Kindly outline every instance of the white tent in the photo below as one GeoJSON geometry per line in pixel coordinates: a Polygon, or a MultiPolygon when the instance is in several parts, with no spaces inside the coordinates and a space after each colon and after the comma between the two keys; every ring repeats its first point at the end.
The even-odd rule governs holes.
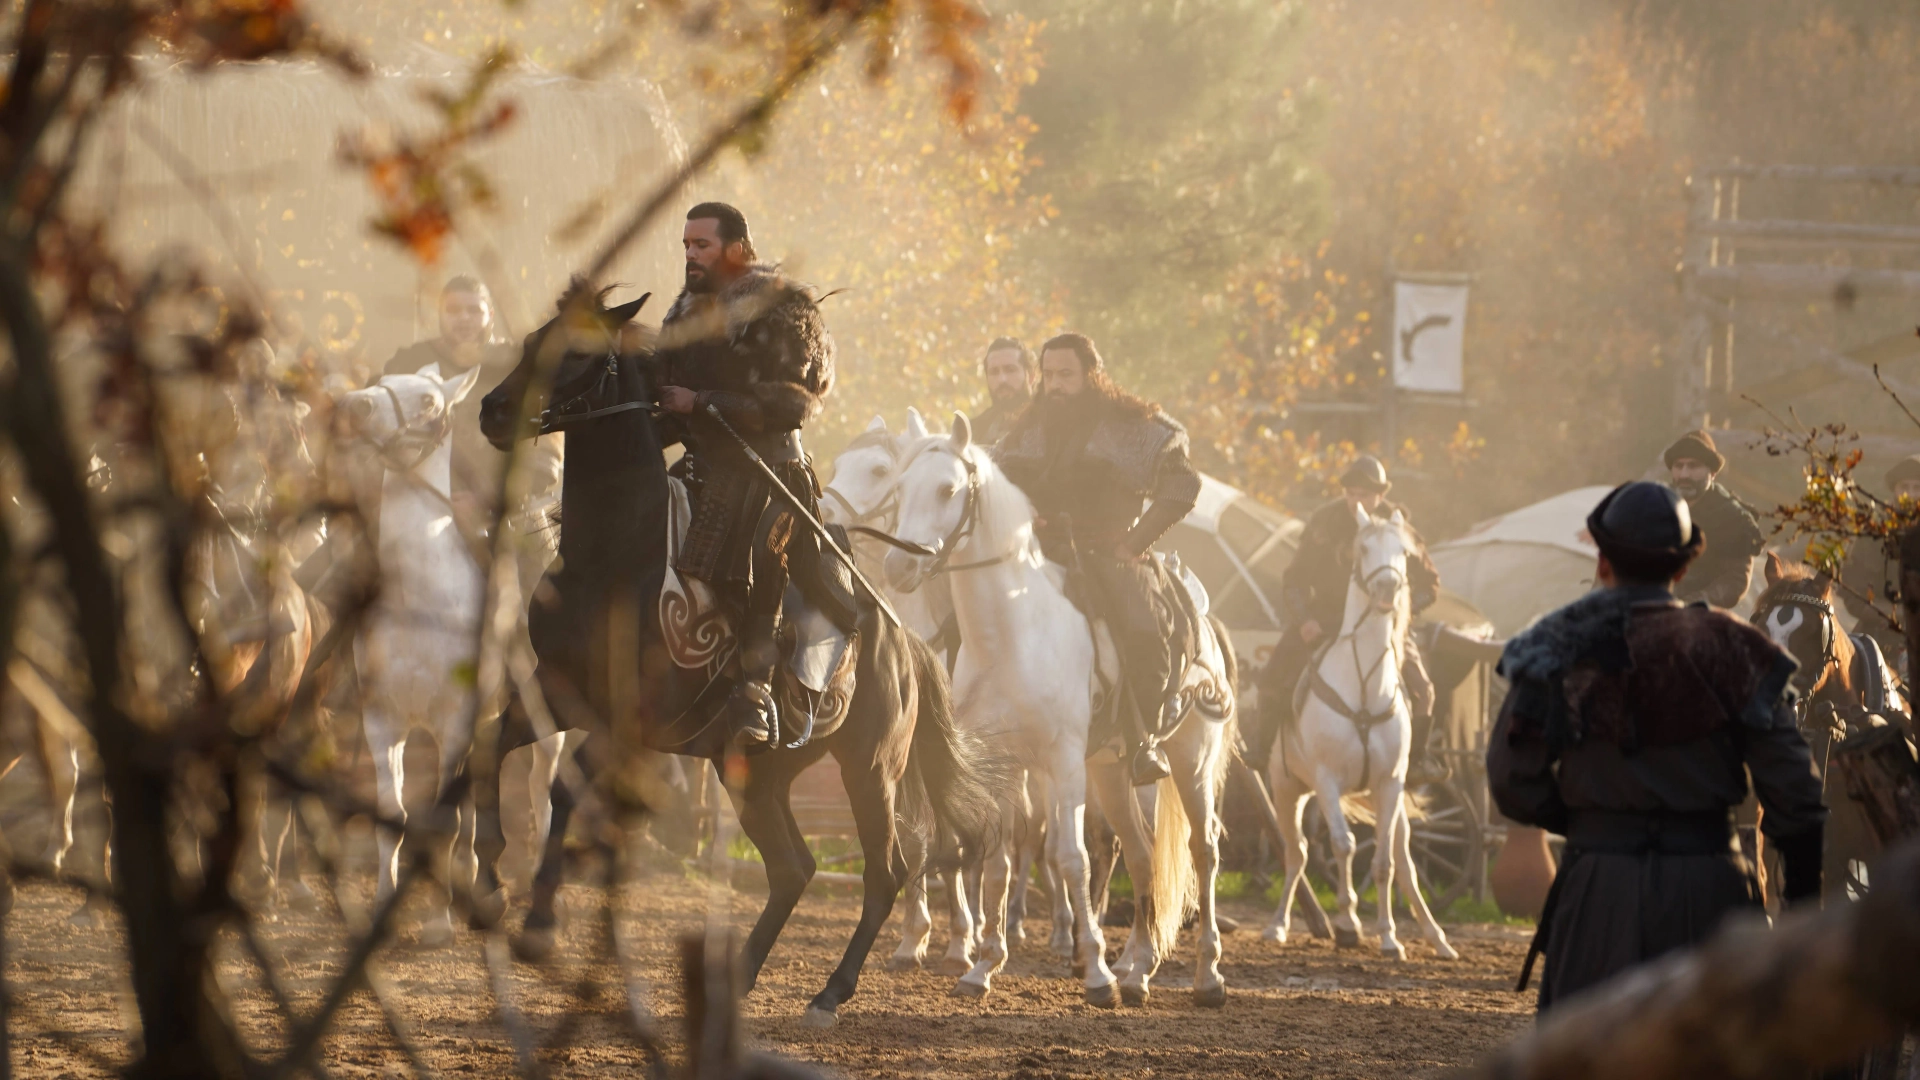
{"type": "Polygon", "coordinates": [[[1590,589],[1597,551],[1585,527],[1585,518],[1611,489],[1608,485],[1579,488],[1476,525],[1461,538],[1434,546],[1430,552],[1448,589],[1463,596],[1490,619],[1502,636],[1511,636],[1543,614],[1579,597],[1590,589]]]}

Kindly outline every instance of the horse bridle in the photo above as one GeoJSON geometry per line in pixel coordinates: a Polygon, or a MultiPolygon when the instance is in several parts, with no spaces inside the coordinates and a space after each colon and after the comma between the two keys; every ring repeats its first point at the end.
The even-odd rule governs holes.
{"type": "MultiPolygon", "coordinates": [[[[849,531],[872,532],[866,526],[867,522],[884,519],[897,512],[900,502],[898,476],[887,494],[870,509],[864,512],[860,511],[847,496],[830,484],[823,489],[823,497],[833,500],[841,507],[848,519],[847,524],[849,531]]],[[[842,450],[842,456],[868,446],[881,445],[888,447],[890,459],[897,461],[891,438],[885,431],[865,431],[842,450]]]]}
{"type": "Polygon", "coordinates": [[[1763,608],[1757,608],[1750,619],[1754,625],[1764,626],[1769,624],[1775,612],[1784,607],[1810,608],[1820,613],[1822,634],[1819,676],[1807,689],[1808,696],[1824,684],[1830,672],[1838,663],[1837,637],[1839,632],[1837,614],[1833,605],[1823,597],[1801,592],[1789,592],[1774,599],[1763,608]]]}
{"type": "Polygon", "coordinates": [[[391,436],[383,440],[372,441],[377,454],[390,470],[408,475],[430,456],[445,438],[450,427],[451,407],[442,402],[442,406],[435,415],[432,430],[417,430],[410,427],[397,391],[383,380],[375,384],[385,392],[395,414],[396,427],[391,436]],[[418,442],[420,448],[410,459],[403,461],[395,456],[395,451],[418,442]]]}
{"type": "MultiPolygon", "coordinates": [[[[1366,787],[1369,779],[1370,755],[1365,752],[1365,745],[1373,727],[1389,719],[1405,693],[1405,687],[1397,682],[1395,692],[1382,711],[1376,713],[1365,708],[1367,687],[1390,656],[1398,669],[1401,665],[1399,640],[1390,636],[1387,647],[1371,665],[1364,665],[1358,649],[1358,632],[1375,616],[1390,617],[1394,612],[1382,611],[1370,602],[1351,630],[1334,638],[1334,646],[1342,639],[1348,640],[1355,669],[1358,674],[1361,700],[1358,708],[1349,705],[1319,672],[1319,664],[1310,662],[1309,689],[1335,711],[1356,726],[1363,746],[1361,788],[1366,787]]],[[[1363,594],[1371,595],[1370,586],[1383,573],[1396,574],[1404,582],[1405,574],[1391,562],[1378,566],[1363,575],[1357,558],[1350,578],[1363,594]]]]}
{"type": "Polygon", "coordinates": [[[599,408],[590,408],[590,402],[600,396],[606,389],[610,380],[617,380],[619,355],[614,345],[610,340],[600,376],[592,385],[557,405],[552,404],[538,416],[540,434],[547,434],[562,430],[577,423],[606,416],[645,409],[651,411],[658,409],[652,402],[632,401],[599,408]]]}
{"type": "MultiPolygon", "coordinates": [[[[863,525],[850,526],[848,531],[870,536],[898,549],[920,557],[932,557],[934,562],[927,572],[929,576],[981,569],[1008,561],[1016,553],[1011,550],[989,558],[960,564],[950,563],[953,552],[959,544],[972,535],[978,520],[980,482],[978,465],[970,456],[943,443],[935,443],[923,450],[943,450],[954,455],[961,463],[966,475],[966,493],[960,516],[945,538],[932,547],[903,539],[878,529],[863,525]]],[[[902,475],[919,454],[901,465],[902,475]]]]}

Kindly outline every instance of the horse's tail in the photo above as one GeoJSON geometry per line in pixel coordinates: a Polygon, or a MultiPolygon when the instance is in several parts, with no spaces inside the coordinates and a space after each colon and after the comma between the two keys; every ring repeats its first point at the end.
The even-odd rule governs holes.
{"type": "Polygon", "coordinates": [[[929,870],[957,864],[956,846],[974,856],[983,851],[993,838],[1002,813],[995,791],[1004,789],[1007,762],[976,735],[958,729],[953,712],[950,685],[944,663],[918,635],[902,630],[917,686],[917,714],[907,761],[907,806],[919,803],[930,813],[933,827],[929,870]]]}
{"type": "MultiPolygon", "coordinates": [[[[1189,819],[1176,782],[1171,778],[1159,781],[1156,800],[1152,861],[1152,907],[1149,920],[1149,934],[1156,956],[1170,956],[1181,926],[1198,910],[1198,881],[1191,848],[1193,822],[1189,819]]],[[[1206,620],[1220,654],[1226,693],[1227,714],[1220,727],[1218,740],[1210,743],[1209,759],[1202,763],[1202,778],[1210,793],[1209,805],[1219,807],[1236,742],[1238,663],[1225,627],[1210,615],[1206,620]]],[[[1201,828],[1218,828],[1217,816],[1215,821],[1201,823],[1201,828]]]]}

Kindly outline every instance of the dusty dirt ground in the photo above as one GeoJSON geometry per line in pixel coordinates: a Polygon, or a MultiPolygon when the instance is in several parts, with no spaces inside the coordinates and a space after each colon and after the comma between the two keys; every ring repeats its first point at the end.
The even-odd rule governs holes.
{"type": "MultiPolygon", "coordinates": [[[[1222,1010],[1200,1010],[1190,1002],[1191,932],[1158,978],[1147,1006],[1108,1011],[1088,1007],[1041,935],[1028,935],[984,1002],[950,998],[951,977],[884,970],[901,922],[895,913],[837,1027],[814,1032],[797,1020],[838,959],[858,914],[850,889],[815,887],[801,904],[745,1008],[750,1040],[757,1046],[816,1063],[842,1076],[1074,1078],[1083,1077],[1390,1077],[1435,1075],[1476,1060],[1526,1026],[1530,998],[1511,991],[1526,935],[1511,927],[1455,926],[1449,932],[1463,959],[1443,963],[1405,931],[1412,959],[1401,963],[1307,939],[1282,947],[1257,940],[1267,911],[1248,902],[1224,907],[1247,928],[1225,938],[1229,1001],[1222,1010]]],[[[127,1058],[130,1000],[121,963],[125,939],[115,919],[87,928],[69,922],[79,897],[70,889],[30,883],[5,923],[7,982],[16,999],[13,1027],[19,1076],[102,1076],[127,1058]]],[[[573,1025],[568,1046],[543,1055],[554,1077],[628,1075],[643,1058],[625,1034],[619,978],[605,957],[601,891],[570,886],[563,895],[570,915],[556,959],[544,969],[515,966],[516,997],[537,1032],[573,1025]],[[571,994],[584,975],[601,992],[584,1008],[571,994]]],[[[496,1012],[479,936],[462,929],[449,949],[426,949],[409,930],[381,958],[383,972],[428,1064],[443,1076],[512,1074],[513,1049],[496,1012]]],[[[626,892],[625,917],[640,943],[659,1014],[679,1016],[673,942],[702,925],[710,890],[696,875],[657,869],[626,892]]],[[[347,932],[330,898],[303,910],[280,909],[261,929],[298,1009],[310,1010],[342,963],[347,932]]],[[[404,1076],[407,1068],[370,997],[362,992],[349,1003],[325,1043],[325,1061],[334,1078],[404,1076]]],[[[265,1055],[283,1046],[288,1033],[251,963],[230,940],[222,970],[250,1045],[265,1055]]],[[[750,884],[731,894],[734,923],[743,933],[759,906],[750,884]]]]}

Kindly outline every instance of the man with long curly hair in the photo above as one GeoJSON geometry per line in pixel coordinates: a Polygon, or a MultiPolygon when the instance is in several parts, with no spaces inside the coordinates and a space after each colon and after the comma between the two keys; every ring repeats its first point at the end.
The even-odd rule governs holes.
{"type": "Polygon", "coordinates": [[[997,463],[1030,497],[1038,517],[1038,532],[1048,557],[1078,570],[1085,602],[1108,623],[1121,654],[1123,674],[1118,692],[1122,721],[1117,736],[1126,744],[1135,783],[1146,783],[1169,775],[1169,763],[1156,744],[1164,728],[1177,718],[1167,714],[1195,635],[1194,619],[1165,570],[1151,555],[1152,545],[1193,508],[1201,488],[1200,477],[1189,460],[1186,430],[1153,405],[1113,385],[1094,342],[1081,334],[1062,334],[1047,341],[1040,349],[1042,392],[994,450],[997,463]]]}

